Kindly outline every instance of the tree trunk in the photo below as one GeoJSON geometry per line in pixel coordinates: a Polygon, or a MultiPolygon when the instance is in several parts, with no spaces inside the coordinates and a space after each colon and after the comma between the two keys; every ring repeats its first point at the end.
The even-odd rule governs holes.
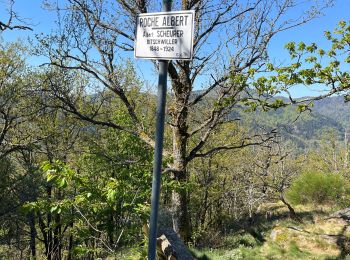
{"type": "Polygon", "coordinates": [[[28,214],[28,219],[30,230],[30,247],[31,255],[32,259],[36,260],[36,238],[37,234],[35,226],[35,217],[33,212],[32,212],[28,214]]]}
{"type": "MultiPolygon", "coordinates": [[[[177,190],[173,190],[172,195],[172,212],[173,228],[179,235],[183,240],[185,242],[189,242],[191,239],[191,229],[190,220],[188,212],[188,200],[187,193],[186,191],[182,189],[181,191],[177,190]]],[[[179,182],[180,186],[181,186],[187,182],[179,178],[176,178],[179,182]]]]}
{"type": "Polygon", "coordinates": [[[70,234],[69,239],[68,249],[68,253],[67,260],[72,260],[73,258],[73,236],[74,235],[70,234]]]}
{"type": "MultiPolygon", "coordinates": [[[[69,226],[70,226],[70,233],[69,238],[68,251],[67,260],[72,260],[73,258],[73,248],[74,242],[73,235],[74,219],[75,218],[73,218],[69,226]]],[[[72,205],[71,210],[71,215],[74,216],[74,209],[72,205]]],[[[76,195],[76,192],[75,193],[76,195]]]]}
{"type": "Polygon", "coordinates": [[[53,233],[53,259],[56,260],[61,260],[62,244],[61,242],[62,238],[61,222],[61,218],[59,214],[56,214],[55,219],[55,227],[53,233]]]}
{"type": "Polygon", "coordinates": [[[285,200],[283,192],[281,192],[280,195],[280,199],[284,205],[285,204],[288,208],[290,217],[295,220],[299,221],[301,220],[299,216],[296,213],[293,207],[285,200]]]}
{"type": "Polygon", "coordinates": [[[175,172],[174,175],[174,180],[178,182],[179,188],[172,190],[172,213],[173,229],[178,233],[185,243],[190,241],[191,237],[191,229],[190,220],[188,212],[188,196],[186,188],[187,181],[186,160],[186,154],[187,138],[185,134],[186,132],[186,128],[185,123],[179,128],[173,128],[173,143],[174,165],[175,172]]]}
{"type": "Polygon", "coordinates": [[[200,220],[200,226],[202,230],[205,224],[207,212],[208,206],[208,198],[209,194],[208,190],[208,186],[205,187],[205,192],[202,207],[203,210],[199,210],[199,214],[200,212],[201,214],[202,215],[198,216],[198,220],[200,220]]]}
{"type": "MultiPolygon", "coordinates": [[[[47,236],[47,241],[46,254],[47,260],[51,260],[52,259],[53,245],[53,238],[52,229],[50,228],[52,221],[52,214],[49,210],[49,212],[47,212],[47,224],[46,226],[48,227],[47,236]]],[[[52,196],[52,189],[51,184],[48,184],[46,190],[49,201],[50,200],[52,196]]]]}
{"type": "Polygon", "coordinates": [[[39,212],[39,214],[37,214],[39,227],[43,237],[43,240],[45,248],[45,254],[48,258],[49,251],[49,247],[48,234],[47,229],[42,217],[39,212]]]}

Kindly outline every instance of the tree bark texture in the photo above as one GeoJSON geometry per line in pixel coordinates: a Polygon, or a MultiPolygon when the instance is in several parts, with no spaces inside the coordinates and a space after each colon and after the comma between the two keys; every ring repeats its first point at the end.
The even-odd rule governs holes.
{"type": "Polygon", "coordinates": [[[37,233],[35,225],[35,216],[33,212],[28,214],[28,219],[30,230],[30,247],[31,255],[32,259],[36,260],[36,239],[37,233]]]}
{"type": "Polygon", "coordinates": [[[301,220],[296,213],[293,207],[285,200],[283,192],[280,195],[280,199],[284,205],[285,204],[288,208],[290,217],[295,220],[299,221],[301,220]]]}
{"type": "Polygon", "coordinates": [[[175,93],[173,106],[171,110],[172,120],[173,146],[173,178],[178,184],[179,188],[172,190],[172,212],[173,228],[185,242],[190,241],[191,235],[191,224],[188,208],[188,192],[186,186],[188,178],[187,165],[187,159],[188,127],[188,101],[191,90],[192,89],[189,80],[188,62],[185,62],[185,66],[182,67],[178,73],[174,67],[170,65],[169,73],[172,80],[172,86],[175,93]]]}

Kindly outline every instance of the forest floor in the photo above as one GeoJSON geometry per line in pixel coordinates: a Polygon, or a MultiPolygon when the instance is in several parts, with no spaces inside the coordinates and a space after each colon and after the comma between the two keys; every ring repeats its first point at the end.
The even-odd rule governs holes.
{"type": "Polygon", "coordinates": [[[267,206],[251,225],[232,231],[231,234],[217,236],[219,242],[211,248],[192,249],[193,253],[200,259],[222,260],[229,259],[318,259],[350,259],[350,208],[337,212],[332,214],[330,207],[318,208],[302,206],[296,208],[301,221],[294,221],[289,218],[287,210],[282,204],[272,204],[267,206]],[[265,212],[273,212],[273,215],[269,214],[268,219],[265,212]]]}

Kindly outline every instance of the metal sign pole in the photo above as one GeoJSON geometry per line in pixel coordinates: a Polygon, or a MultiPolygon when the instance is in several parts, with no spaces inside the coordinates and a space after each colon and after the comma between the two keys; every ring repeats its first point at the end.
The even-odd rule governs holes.
{"type": "MultiPolygon", "coordinates": [[[[160,195],[161,173],[164,130],[165,109],[166,101],[167,84],[167,80],[168,60],[159,60],[159,71],[158,90],[157,105],[156,118],[155,149],[154,155],[153,176],[152,184],[151,207],[150,226],[149,235],[148,256],[148,260],[155,260],[156,258],[157,227],[158,217],[159,199],[160,195]]],[[[167,12],[171,10],[171,0],[163,0],[163,11],[167,12]]]]}

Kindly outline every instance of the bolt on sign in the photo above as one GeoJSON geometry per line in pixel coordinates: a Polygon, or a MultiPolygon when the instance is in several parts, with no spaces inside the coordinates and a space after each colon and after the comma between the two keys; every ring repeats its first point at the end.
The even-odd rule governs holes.
{"type": "Polygon", "coordinates": [[[170,60],[174,59],[179,60],[191,60],[193,55],[193,37],[195,12],[192,10],[186,11],[164,12],[139,14],[137,17],[136,30],[135,53],[135,58],[148,59],[170,60]]]}

